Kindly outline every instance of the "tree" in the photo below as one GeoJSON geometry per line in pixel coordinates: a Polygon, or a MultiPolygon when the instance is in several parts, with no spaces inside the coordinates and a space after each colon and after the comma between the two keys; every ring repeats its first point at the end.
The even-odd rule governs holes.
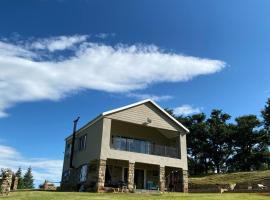
{"type": "Polygon", "coordinates": [[[233,150],[232,148],[231,137],[231,126],[226,122],[230,119],[230,115],[229,115],[225,113],[221,110],[213,109],[210,117],[207,121],[208,127],[208,144],[210,149],[209,152],[209,156],[214,165],[217,172],[219,174],[222,168],[226,170],[226,164],[233,150]]]}
{"type": "Polygon", "coordinates": [[[21,167],[19,167],[19,168],[15,174],[17,178],[18,176],[18,182],[17,189],[24,189],[24,181],[23,180],[21,167]]]}
{"type": "MultiPolygon", "coordinates": [[[[266,131],[268,138],[268,148],[269,150],[270,143],[270,99],[269,97],[264,108],[261,113],[262,113],[263,120],[264,130],[266,131]]],[[[267,158],[268,167],[270,170],[270,154],[268,150],[268,153],[265,153],[265,154],[267,158]]]]}
{"type": "MultiPolygon", "coordinates": [[[[4,169],[1,168],[0,175],[0,186],[1,186],[3,179],[2,180],[4,173],[4,169]]],[[[1,189],[1,188],[0,187],[0,189],[1,189]]]]}
{"type": "Polygon", "coordinates": [[[270,134],[270,98],[269,98],[266,103],[265,108],[261,111],[263,119],[263,121],[264,129],[268,132],[266,133],[270,134]]]}
{"type": "Polygon", "coordinates": [[[254,115],[246,115],[234,119],[236,120],[235,133],[233,137],[233,140],[235,148],[235,154],[232,159],[233,167],[234,165],[235,170],[239,171],[249,171],[252,169],[259,170],[262,164],[267,162],[268,152],[269,154],[268,145],[268,136],[266,131],[259,129],[261,123],[258,118],[254,115]]]}
{"type": "Polygon", "coordinates": [[[203,113],[199,113],[188,117],[188,122],[189,120],[188,127],[190,131],[190,132],[187,136],[187,143],[189,159],[189,166],[190,172],[196,175],[205,173],[206,174],[208,173],[209,167],[212,165],[209,161],[209,153],[208,136],[208,132],[206,120],[206,115],[203,113]]]}
{"type": "Polygon", "coordinates": [[[27,189],[33,189],[34,187],[34,181],[32,173],[32,169],[30,166],[24,176],[23,180],[24,184],[24,188],[27,189]]]}

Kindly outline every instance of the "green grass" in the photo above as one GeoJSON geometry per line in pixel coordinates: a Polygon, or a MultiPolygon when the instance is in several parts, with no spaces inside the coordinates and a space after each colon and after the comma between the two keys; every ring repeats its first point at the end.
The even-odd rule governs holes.
{"type": "Polygon", "coordinates": [[[209,176],[197,177],[189,178],[189,182],[195,184],[221,184],[219,183],[226,184],[239,183],[248,182],[252,182],[259,181],[263,180],[267,178],[269,179],[270,177],[270,170],[264,170],[266,171],[261,171],[245,172],[231,173],[223,174],[207,175],[209,176]]]}
{"type": "Polygon", "coordinates": [[[9,196],[5,197],[0,197],[1,200],[7,199],[12,200],[198,200],[196,199],[203,200],[259,200],[263,200],[270,199],[270,196],[259,194],[234,193],[232,194],[226,193],[228,194],[185,194],[181,193],[159,194],[118,194],[106,193],[102,194],[94,193],[85,193],[63,192],[52,192],[30,191],[24,191],[22,192],[12,192],[9,196]]]}

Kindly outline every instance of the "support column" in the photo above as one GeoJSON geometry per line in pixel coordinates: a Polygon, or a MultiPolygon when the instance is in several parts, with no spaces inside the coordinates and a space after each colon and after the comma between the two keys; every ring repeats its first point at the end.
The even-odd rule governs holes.
{"type": "Polygon", "coordinates": [[[103,190],[104,188],[105,180],[106,164],[106,160],[103,160],[101,159],[97,161],[97,174],[98,172],[97,176],[98,174],[97,188],[97,192],[99,192],[103,190]]]}
{"type": "Polygon", "coordinates": [[[12,179],[13,175],[11,170],[5,170],[3,173],[2,182],[0,186],[0,191],[2,195],[9,195],[10,189],[11,191],[12,179]]]}
{"type": "Polygon", "coordinates": [[[135,163],[133,163],[129,162],[128,171],[128,188],[131,193],[134,189],[134,173],[135,163]]]}
{"type": "Polygon", "coordinates": [[[188,171],[187,170],[183,170],[182,172],[183,178],[182,177],[183,181],[182,180],[183,187],[183,192],[187,193],[188,191],[188,171]]]}
{"type": "Polygon", "coordinates": [[[160,166],[159,177],[159,183],[160,191],[163,192],[164,192],[165,188],[165,167],[164,166],[160,166]]]}

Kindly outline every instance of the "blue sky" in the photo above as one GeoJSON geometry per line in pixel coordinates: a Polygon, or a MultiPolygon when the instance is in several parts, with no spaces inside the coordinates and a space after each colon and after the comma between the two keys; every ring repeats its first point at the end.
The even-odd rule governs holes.
{"type": "Polygon", "coordinates": [[[175,109],[175,113],[190,113],[202,111],[208,113],[214,108],[219,108],[235,117],[245,114],[259,114],[270,94],[269,64],[270,40],[269,1],[240,1],[216,1],[212,0],[194,1],[190,0],[184,1],[175,0],[167,1],[152,0],[144,1],[133,0],[99,1],[86,0],[72,1],[61,0],[57,1],[36,0],[30,1],[0,1],[0,163],[0,167],[33,166],[38,183],[44,178],[56,181],[60,178],[64,147],[64,138],[72,131],[72,120],[80,114],[80,126],[102,112],[149,97],[157,101],[161,106],[175,109]]]}

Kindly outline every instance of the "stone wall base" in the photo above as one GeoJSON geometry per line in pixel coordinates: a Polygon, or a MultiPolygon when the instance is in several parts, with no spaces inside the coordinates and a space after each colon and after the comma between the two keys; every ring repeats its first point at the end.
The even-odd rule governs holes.
{"type": "Polygon", "coordinates": [[[135,163],[130,163],[129,161],[128,172],[128,190],[131,192],[135,191],[134,190],[134,175],[135,163]]]}
{"type": "Polygon", "coordinates": [[[187,170],[183,170],[182,172],[183,176],[183,192],[186,193],[188,192],[188,171],[187,170]]]}
{"type": "Polygon", "coordinates": [[[106,160],[104,160],[100,159],[99,161],[98,159],[97,166],[97,180],[98,178],[97,182],[96,189],[97,192],[101,192],[104,191],[105,178],[106,168],[106,160]]]}

